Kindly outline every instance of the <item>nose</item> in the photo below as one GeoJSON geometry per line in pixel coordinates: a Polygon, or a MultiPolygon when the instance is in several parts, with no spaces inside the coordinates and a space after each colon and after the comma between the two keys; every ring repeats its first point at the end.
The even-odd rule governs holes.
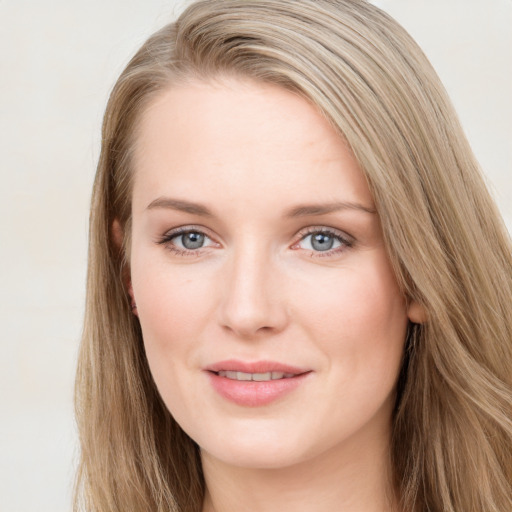
{"type": "Polygon", "coordinates": [[[266,334],[275,334],[281,332],[286,326],[288,322],[288,315],[285,300],[285,292],[283,285],[283,278],[269,256],[262,251],[252,247],[235,254],[227,265],[225,276],[227,276],[222,287],[222,296],[218,311],[218,315],[221,326],[241,338],[250,339],[266,334]]]}

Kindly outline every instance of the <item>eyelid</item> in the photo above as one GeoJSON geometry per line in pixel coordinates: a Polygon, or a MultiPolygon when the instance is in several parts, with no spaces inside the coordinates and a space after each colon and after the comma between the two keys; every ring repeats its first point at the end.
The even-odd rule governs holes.
{"type": "Polygon", "coordinates": [[[314,226],[309,226],[302,229],[296,234],[297,241],[300,241],[308,235],[315,233],[323,233],[330,234],[343,240],[347,243],[355,243],[355,238],[351,235],[346,232],[339,229],[328,226],[322,225],[312,225],[314,226]]]}

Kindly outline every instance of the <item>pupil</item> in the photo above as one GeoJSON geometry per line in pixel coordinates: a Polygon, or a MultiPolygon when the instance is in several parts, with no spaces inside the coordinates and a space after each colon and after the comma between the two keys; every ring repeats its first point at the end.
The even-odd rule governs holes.
{"type": "Polygon", "coordinates": [[[182,240],[183,246],[187,249],[196,249],[201,247],[204,243],[204,235],[200,233],[194,232],[190,232],[182,235],[182,240]]]}
{"type": "Polygon", "coordinates": [[[313,248],[318,251],[325,251],[331,249],[335,240],[329,235],[322,233],[317,233],[312,236],[312,240],[311,244],[313,248]]]}

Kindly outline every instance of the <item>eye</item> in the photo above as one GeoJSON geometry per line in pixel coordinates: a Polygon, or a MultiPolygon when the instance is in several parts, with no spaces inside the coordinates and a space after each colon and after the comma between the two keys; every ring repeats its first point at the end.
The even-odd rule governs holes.
{"type": "Polygon", "coordinates": [[[216,243],[202,231],[197,229],[187,227],[175,229],[165,234],[161,239],[157,241],[158,244],[166,246],[167,248],[180,255],[186,255],[197,254],[204,248],[217,245],[216,243]]]}
{"type": "Polygon", "coordinates": [[[184,249],[191,250],[198,249],[202,247],[207,239],[207,237],[202,233],[192,231],[190,232],[184,233],[171,238],[172,242],[179,247],[186,248],[184,249]]]}
{"type": "Polygon", "coordinates": [[[307,247],[316,251],[327,251],[342,244],[338,241],[333,235],[322,232],[318,232],[306,236],[302,241],[311,247],[307,247]]]}
{"type": "Polygon", "coordinates": [[[302,236],[301,240],[292,247],[294,249],[302,249],[310,251],[315,255],[319,256],[335,254],[352,246],[354,242],[349,237],[325,228],[312,228],[302,236]],[[324,254],[315,254],[316,253],[326,253],[324,254]]]}

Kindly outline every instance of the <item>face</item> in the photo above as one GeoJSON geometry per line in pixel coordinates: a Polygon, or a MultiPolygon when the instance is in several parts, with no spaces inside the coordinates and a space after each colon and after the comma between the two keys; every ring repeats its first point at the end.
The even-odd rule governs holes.
{"type": "Polygon", "coordinates": [[[140,123],[134,162],[133,215],[130,264],[133,290],[150,368],[161,396],[175,419],[210,458],[245,467],[284,467],[340,450],[387,443],[390,432],[390,419],[409,315],[387,258],[380,225],[366,181],[348,147],[312,105],[295,94],[275,86],[227,79],[213,83],[196,82],[167,90],[150,105],[140,123]]]}

